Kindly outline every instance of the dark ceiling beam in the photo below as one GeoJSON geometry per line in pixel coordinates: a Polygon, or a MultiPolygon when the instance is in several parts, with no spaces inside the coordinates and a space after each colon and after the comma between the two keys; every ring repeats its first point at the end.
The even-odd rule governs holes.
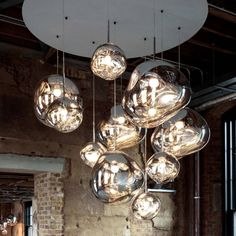
{"type": "Polygon", "coordinates": [[[236,24],[236,13],[226,10],[222,8],[220,8],[216,6],[209,4],[209,15],[211,15],[219,18],[232,23],[236,24]]]}
{"type": "Polygon", "coordinates": [[[217,51],[218,52],[231,55],[236,55],[236,51],[234,51],[232,50],[219,47],[218,45],[212,44],[205,42],[193,39],[191,39],[187,41],[188,43],[196,45],[202,47],[217,51]]]}
{"type": "Polygon", "coordinates": [[[4,0],[6,1],[1,1],[0,4],[0,11],[3,10],[4,10],[8,8],[13,7],[15,6],[23,3],[23,0],[4,0]]]}
{"type": "Polygon", "coordinates": [[[48,62],[48,59],[49,61],[51,57],[53,57],[56,52],[56,49],[51,47],[49,47],[44,55],[42,59],[40,59],[40,62],[43,64],[48,62]]]}
{"type": "Polygon", "coordinates": [[[227,32],[216,29],[206,26],[202,27],[202,31],[203,29],[204,31],[212,33],[221,37],[229,39],[234,40],[236,41],[236,35],[233,35],[233,34],[232,30],[231,32],[227,32]]]}

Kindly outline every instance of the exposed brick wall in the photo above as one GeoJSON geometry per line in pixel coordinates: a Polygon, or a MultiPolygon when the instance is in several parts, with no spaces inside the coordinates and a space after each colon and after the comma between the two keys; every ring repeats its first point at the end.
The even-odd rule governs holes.
{"type": "Polygon", "coordinates": [[[36,208],[34,213],[34,221],[37,225],[37,236],[64,236],[64,215],[63,211],[64,205],[64,187],[63,178],[62,174],[45,173],[41,174],[35,174],[35,190],[36,208]]]}
{"type": "Polygon", "coordinates": [[[206,147],[202,151],[200,156],[201,168],[201,198],[200,202],[201,218],[201,236],[221,236],[223,231],[223,220],[224,212],[222,202],[223,204],[223,186],[224,178],[223,174],[224,168],[224,154],[223,145],[224,135],[222,127],[222,115],[227,111],[236,105],[235,101],[231,102],[227,102],[216,106],[210,110],[205,113],[205,117],[210,127],[211,131],[211,137],[210,141],[206,147]]]}

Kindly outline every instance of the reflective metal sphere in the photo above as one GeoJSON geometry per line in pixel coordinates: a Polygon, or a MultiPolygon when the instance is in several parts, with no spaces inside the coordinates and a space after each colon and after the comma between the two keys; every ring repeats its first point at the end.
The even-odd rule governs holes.
{"type": "Polygon", "coordinates": [[[127,66],[126,61],[126,59],[124,53],[119,47],[115,45],[110,43],[106,43],[98,47],[95,51],[92,57],[91,64],[91,69],[94,74],[99,77],[106,80],[113,80],[119,77],[125,70],[127,66]]]}
{"type": "Polygon", "coordinates": [[[187,79],[183,73],[172,66],[162,61],[148,61],[137,66],[131,76],[130,81],[123,98],[122,105],[127,116],[134,124],[140,127],[149,128],[157,127],[158,126],[176,114],[181,109],[189,103],[191,96],[191,91],[188,79],[187,79]]]}
{"type": "Polygon", "coordinates": [[[134,216],[138,219],[143,220],[150,220],[157,216],[161,206],[161,202],[159,198],[153,194],[151,193],[141,193],[135,197],[132,203],[131,208],[132,211],[134,216]]]}
{"type": "Polygon", "coordinates": [[[73,82],[66,78],[65,79],[64,90],[63,87],[63,76],[59,75],[49,75],[43,79],[38,87],[35,92],[34,99],[34,105],[36,117],[40,120],[39,121],[48,126],[52,127],[53,125],[48,122],[46,118],[48,115],[48,111],[53,102],[60,98],[61,99],[65,96],[68,101],[68,99],[74,102],[71,103],[78,103],[78,106],[81,106],[80,110],[81,108],[82,110],[82,100],[80,97],[79,91],[75,84],[73,82]]]}
{"type": "Polygon", "coordinates": [[[200,150],[205,147],[209,140],[210,136],[210,130],[207,123],[200,114],[193,110],[189,108],[184,108],[176,115],[162,125],[162,127],[157,127],[152,135],[151,140],[152,146],[155,151],[160,151],[162,150],[165,152],[170,153],[178,158],[191,154],[200,150]],[[162,148],[162,142],[163,144],[163,149],[162,148]]]}
{"type": "Polygon", "coordinates": [[[63,133],[66,133],[71,132],[78,128],[82,122],[83,118],[82,102],[78,101],[76,102],[65,97],[66,98],[60,98],[56,100],[49,106],[48,111],[46,117],[46,119],[50,126],[59,131],[63,133]]]}
{"type": "Polygon", "coordinates": [[[12,227],[16,225],[17,223],[17,217],[13,215],[9,215],[6,220],[7,224],[12,227]]]}
{"type": "Polygon", "coordinates": [[[121,149],[122,149],[134,146],[141,142],[145,136],[145,129],[136,126],[132,123],[125,117],[124,112],[120,104],[115,107],[112,107],[111,112],[108,119],[107,119],[103,121],[99,124],[98,129],[97,135],[99,140],[106,146],[108,150],[121,149]],[[115,111],[116,108],[116,113],[115,111]]]}
{"type": "Polygon", "coordinates": [[[128,155],[123,152],[117,151],[112,152],[107,152],[100,156],[98,161],[95,165],[92,172],[92,188],[93,192],[98,199],[106,203],[123,202],[130,200],[133,195],[143,186],[143,180],[144,182],[143,174],[140,168],[135,161],[131,159],[128,155]]]}
{"type": "Polygon", "coordinates": [[[153,179],[156,183],[160,184],[164,184],[169,182],[173,180],[178,176],[180,168],[180,164],[178,160],[172,155],[164,152],[158,152],[160,153],[156,153],[148,160],[146,169],[147,173],[151,179],[153,179]]]}
{"type": "Polygon", "coordinates": [[[6,231],[7,226],[7,222],[5,220],[1,220],[0,223],[0,230],[2,233],[5,229],[6,231]]]}
{"type": "Polygon", "coordinates": [[[97,142],[90,142],[84,146],[80,152],[80,156],[82,160],[83,160],[85,164],[91,167],[95,167],[94,166],[101,155],[105,152],[106,152],[106,149],[101,143],[97,142]]]}

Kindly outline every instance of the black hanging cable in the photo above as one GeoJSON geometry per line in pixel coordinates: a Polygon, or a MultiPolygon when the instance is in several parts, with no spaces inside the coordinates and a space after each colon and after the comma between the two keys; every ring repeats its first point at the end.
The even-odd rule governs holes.
{"type": "Polygon", "coordinates": [[[110,43],[110,21],[108,18],[107,27],[107,42],[110,43]]]}
{"type": "Polygon", "coordinates": [[[65,97],[65,55],[64,51],[65,51],[64,45],[65,41],[64,43],[65,39],[65,4],[64,0],[62,0],[63,5],[62,8],[63,17],[62,17],[63,19],[62,32],[63,30],[62,34],[63,38],[62,36],[62,50],[63,50],[62,54],[63,72],[62,71],[63,77],[63,94],[64,96],[62,97],[65,97]]]}
{"type": "Polygon", "coordinates": [[[93,102],[92,101],[93,105],[92,103],[93,106],[93,140],[94,144],[96,140],[95,131],[96,119],[95,114],[96,110],[95,109],[95,75],[93,74],[92,86],[92,90],[93,96],[92,94],[93,98],[92,96],[93,102]]]}
{"type": "Polygon", "coordinates": [[[56,52],[58,53],[56,53],[57,59],[56,66],[57,72],[57,76],[59,73],[59,53],[58,48],[56,52]]]}
{"type": "Polygon", "coordinates": [[[155,0],[153,0],[153,28],[154,26],[153,33],[153,60],[155,60],[156,52],[156,5],[155,0]]]}
{"type": "Polygon", "coordinates": [[[163,62],[164,56],[163,47],[164,33],[164,10],[163,9],[159,12],[161,12],[161,59],[163,62]]]}
{"type": "MultiPolygon", "coordinates": [[[[114,97],[113,95],[114,102],[113,100],[114,104],[114,114],[115,120],[117,118],[117,114],[116,101],[116,80],[114,80],[114,97]]],[[[115,130],[114,146],[114,150],[116,150],[116,149],[117,141],[116,143],[117,135],[115,130]]]]}
{"type": "Polygon", "coordinates": [[[181,27],[179,25],[178,30],[178,42],[179,40],[178,44],[179,42],[178,51],[178,68],[180,71],[181,65],[181,48],[180,43],[181,45],[180,40],[181,27]]]}
{"type": "Polygon", "coordinates": [[[148,192],[147,181],[147,129],[146,127],[145,132],[146,134],[144,140],[144,192],[146,193],[148,192]]]}

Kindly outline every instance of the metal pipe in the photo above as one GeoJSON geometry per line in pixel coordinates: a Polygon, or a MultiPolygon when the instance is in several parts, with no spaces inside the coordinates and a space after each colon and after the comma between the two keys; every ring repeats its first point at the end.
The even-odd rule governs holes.
{"type": "Polygon", "coordinates": [[[194,160],[194,236],[200,236],[200,162],[199,158],[200,158],[199,152],[198,151],[195,155],[194,160]]]}

